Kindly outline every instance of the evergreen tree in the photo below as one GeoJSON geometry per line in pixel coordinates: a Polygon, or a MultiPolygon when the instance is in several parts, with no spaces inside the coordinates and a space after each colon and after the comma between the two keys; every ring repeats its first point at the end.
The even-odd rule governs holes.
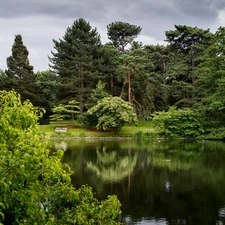
{"type": "Polygon", "coordinates": [[[101,64],[100,49],[101,45],[100,36],[97,32],[97,30],[92,28],[89,23],[84,20],[85,19],[80,18],[73,23],[72,27],[67,28],[66,32],[62,39],[59,39],[59,41],[53,40],[56,52],[52,52],[53,57],[49,59],[51,63],[50,66],[60,78],[60,82],[57,99],[62,103],[67,102],[70,100],[75,100],[79,102],[80,108],[80,114],[83,114],[84,106],[85,102],[89,97],[91,91],[97,82],[100,74],[98,73],[100,62],[101,64]]]}
{"type": "Polygon", "coordinates": [[[171,50],[169,46],[159,45],[147,45],[143,47],[146,50],[148,59],[153,65],[154,66],[153,70],[154,72],[155,82],[151,83],[154,84],[154,88],[152,96],[155,96],[153,97],[154,105],[154,109],[157,110],[165,110],[169,109],[171,96],[169,96],[169,93],[170,85],[168,77],[172,75],[167,73],[171,66],[170,64],[171,58],[174,54],[171,50]]]}
{"type": "Polygon", "coordinates": [[[108,44],[106,44],[102,46],[101,53],[103,59],[104,75],[103,79],[102,79],[106,84],[106,89],[109,90],[109,91],[111,95],[118,95],[120,87],[119,86],[120,82],[118,82],[118,77],[116,73],[116,69],[117,69],[119,63],[118,59],[120,54],[118,50],[115,46],[108,44]]]}
{"type": "Polygon", "coordinates": [[[58,77],[52,72],[48,70],[46,71],[39,71],[35,74],[36,80],[36,84],[38,92],[37,96],[36,97],[36,101],[40,103],[39,104],[38,106],[45,109],[45,113],[43,117],[41,118],[40,122],[43,123],[48,123],[49,121],[49,117],[52,113],[52,109],[56,102],[56,92],[58,80],[58,77]]]}
{"type": "Polygon", "coordinates": [[[212,35],[209,30],[204,30],[196,27],[192,27],[184,25],[175,25],[176,30],[172,31],[167,31],[165,32],[166,36],[166,41],[171,45],[173,49],[183,53],[184,54],[187,61],[187,63],[189,67],[189,74],[188,74],[190,81],[194,87],[196,77],[195,70],[200,61],[200,57],[203,53],[206,47],[208,47],[211,39],[212,35]]]}
{"type": "Polygon", "coordinates": [[[8,88],[8,80],[6,75],[4,71],[0,69],[0,90],[7,90],[8,88]]]}
{"type": "Polygon", "coordinates": [[[36,101],[36,95],[35,76],[33,71],[33,67],[29,62],[29,58],[28,60],[29,53],[26,47],[23,43],[22,36],[19,34],[15,36],[14,43],[12,47],[12,55],[7,58],[7,65],[8,69],[5,72],[8,79],[8,83],[6,89],[9,90],[13,89],[18,92],[21,96],[22,100],[24,100],[28,99],[35,105],[37,105],[35,101],[36,101]]]}
{"type": "Polygon", "coordinates": [[[108,37],[113,45],[122,53],[125,53],[126,51],[125,49],[128,44],[132,45],[134,39],[140,34],[141,30],[142,30],[140,26],[133,25],[128,23],[119,21],[120,22],[114,22],[108,25],[107,28],[107,33],[108,37]]]}
{"type": "MultiPolygon", "coordinates": [[[[167,66],[167,76],[170,82],[177,85],[172,85],[172,92],[174,92],[174,88],[178,88],[183,87],[183,97],[177,99],[178,95],[176,95],[175,99],[174,104],[181,107],[190,107],[197,100],[198,94],[195,83],[196,83],[196,71],[197,67],[201,61],[201,57],[205,50],[209,45],[212,35],[209,30],[204,30],[196,27],[192,27],[184,25],[175,25],[175,30],[166,31],[166,41],[170,44],[171,50],[174,54],[167,66]],[[194,87],[190,89],[190,83],[194,87]],[[176,82],[182,82],[179,84],[176,82]],[[187,89],[184,88],[187,87],[187,89]],[[188,94],[191,93],[191,95],[188,94]]],[[[176,93],[179,90],[175,90],[176,93]]]]}
{"type": "Polygon", "coordinates": [[[206,49],[205,53],[202,57],[203,61],[198,67],[197,73],[198,77],[197,84],[199,88],[201,95],[202,99],[201,100],[201,104],[198,105],[200,109],[204,111],[207,117],[208,121],[210,121],[212,126],[220,126],[225,124],[225,101],[224,97],[225,93],[225,63],[224,65],[225,57],[225,27],[220,27],[215,33],[212,40],[211,45],[206,49]]]}
{"type": "Polygon", "coordinates": [[[136,112],[140,115],[147,114],[150,112],[155,110],[154,103],[154,95],[155,89],[156,75],[153,71],[153,64],[148,60],[146,52],[144,49],[139,48],[128,52],[125,54],[121,54],[119,58],[120,64],[117,70],[118,76],[122,83],[123,84],[121,90],[120,96],[124,99],[133,104],[136,112]]]}

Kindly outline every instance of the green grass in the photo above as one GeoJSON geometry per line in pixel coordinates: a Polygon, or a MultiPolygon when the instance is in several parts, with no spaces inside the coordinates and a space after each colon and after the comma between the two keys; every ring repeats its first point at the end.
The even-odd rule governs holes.
{"type": "Polygon", "coordinates": [[[152,126],[151,122],[145,121],[140,121],[138,126],[126,124],[118,134],[114,134],[113,131],[100,131],[94,128],[92,129],[88,129],[83,127],[82,124],[78,123],[77,121],[73,122],[69,121],[62,121],[60,122],[51,122],[50,124],[46,125],[39,125],[40,129],[40,133],[43,135],[47,135],[51,137],[140,137],[140,133],[142,137],[152,137],[152,134],[156,134],[155,130],[152,126]],[[54,128],[58,126],[65,126],[69,129],[66,133],[56,133],[54,129],[54,128]]]}

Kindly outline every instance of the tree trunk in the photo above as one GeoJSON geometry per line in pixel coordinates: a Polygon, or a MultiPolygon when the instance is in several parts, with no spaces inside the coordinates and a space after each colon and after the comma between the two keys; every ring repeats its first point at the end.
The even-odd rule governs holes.
{"type": "Polygon", "coordinates": [[[130,81],[131,76],[132,75],[128,74],[128,102],[131,103],[131,79],[130,81]]]}

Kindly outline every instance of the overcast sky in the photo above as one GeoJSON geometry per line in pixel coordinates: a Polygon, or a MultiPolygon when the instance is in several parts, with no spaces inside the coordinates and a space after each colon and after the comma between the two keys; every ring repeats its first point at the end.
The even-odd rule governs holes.
{"type": "Polygon", "coordinates": [[[225,0],[0,0],[0,69],[6,69],[6,58],[11,55],[11,50],[14,40],[16,34],[22,34],[23,41],[29,52],[29,56],[30,64],[34,66],[34,71],[43,71],[48,69],[48,57],[53,49],[53,45],[52,38],[57,40],[63,36],[67,28],[71,26],[76,19],[83,18],[94,28],[96,27],[100,35],[103,43],[108,42],[106,26],[111,23],[117,21],[127,22],[141,27],[142,31],[137,40],[146,44],[163,44],[165,37],[165,31],[174,30],[174,25],[186,25],[206,29],[210,28],[213,33],[217,30],[219,26],[225,26],[225,0]]]}

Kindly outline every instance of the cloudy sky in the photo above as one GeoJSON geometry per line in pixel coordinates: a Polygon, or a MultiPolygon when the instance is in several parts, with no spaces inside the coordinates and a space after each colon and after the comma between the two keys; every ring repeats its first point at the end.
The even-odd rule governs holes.
{"type": "Polygon", "coordinates": [[[146,44],[163,44],[165,37],[165,31],[173,30],[175,24],[180,25],[196,26],[203,29],[209,29],[214,33],[219,26],[225,26],[225,0],[0,0],[0,69],[6,69],[6,58],[11,55],[11,50],[14,40],[15,34],[22,34],[24,45],[28,48],[30,64],[34,66],[34,71],[43,71],[48,69],[48,57],[53,49],[53,45],[52,38],[57,40],[63,36],[67,28],[71,26],[76,19],[83,18],[94,28],[96,27],[101,36],[103,44],[108,41],[106,26],[111,23],[117,21],[127,22],[141,27],[142,31],[137,40],[146,44]]]}

